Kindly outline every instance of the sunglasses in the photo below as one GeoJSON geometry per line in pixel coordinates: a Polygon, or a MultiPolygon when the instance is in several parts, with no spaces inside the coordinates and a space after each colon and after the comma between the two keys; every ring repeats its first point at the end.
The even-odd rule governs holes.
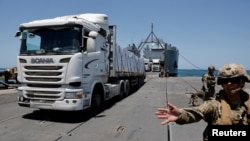
{"type": "Polygon", "coordinates": [[[232,84],[239,84],[242,79],[241,77],[236,77],[234,78],[228,78],[222,79],[220,80],[221,84],[228,84],[230,82],[232,84]]]}

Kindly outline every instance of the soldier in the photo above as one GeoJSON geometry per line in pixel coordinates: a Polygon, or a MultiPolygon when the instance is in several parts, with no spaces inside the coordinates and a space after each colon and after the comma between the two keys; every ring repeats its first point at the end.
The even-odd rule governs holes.
{"type": "MultiPolygon", "coordinates": [[[[175,122],[178,124],[184,124],[196,122],[200,121],[202,119],[208,123],[208,125],[236,125],[240,124],[245,125],[250,125],[250,101],[249,94],[242,89],[245,85],[245,82],[250,82],[250,78],[243,66],[239,64],[227,64],[220,68],[217,81],[217,84],[222,86],[222,90],[217,93],[215,98],[204,101],[201,105],[195,107],[183,108],[178,109],[177,107],[169,103],[168,104],[168,108],[158,108],[155,114],[159,119],[163,119],[165,120],[160,124],[164,125],[170,122],[175,122]]],[[[204,141],[207,141],[207,133],[205,128],[203,136],[204,136],[204,141]]]]}
{"type": "Polygon", "coordinates": [[[10,77],[10,71],[11,70],[7,69],[4,71],[4,75],[5,83],[10,83],[8,81],[10,77]]]}
{"type": "Polygon", "coordinates": [[[205,95],[204,100],[206,100],[210,98],[214,97],[215,91],[215,86],[216,82],[214,74],[215,68],[215,67],[211,65],[211,66],[208,67],[208,72],[203,75],[202,78],[202,84],[203,82],[202,91],[203,91],[205,95]]]}

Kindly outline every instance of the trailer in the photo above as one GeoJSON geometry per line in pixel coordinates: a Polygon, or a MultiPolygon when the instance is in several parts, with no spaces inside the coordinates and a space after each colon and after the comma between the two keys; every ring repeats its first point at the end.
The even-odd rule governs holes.
{"type": "Polygon", "coordinates": [[[20,51],[17,57],[17,78],[20,84],[18,88],[18,102],[19,106],[43,109],[69,111],[77,111],[86,109],[91,107],[96,108],[101,106],[103,102],[115,97],[123,98],[130,94],[131,90],[140,88],[144,82],[145,77],[144,62],[143,58],[140,58],[127,50],[119,46],[116,41],[116,25],[109,25],[107,14],[91,13],[80,14],[64,16],[47,19],[37,20],[20,24],[19,29],[15,36],[20,38],[20,51]]]}

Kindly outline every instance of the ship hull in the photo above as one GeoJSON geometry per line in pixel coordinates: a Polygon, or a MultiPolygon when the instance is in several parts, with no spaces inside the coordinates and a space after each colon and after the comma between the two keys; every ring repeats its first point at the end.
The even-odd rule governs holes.
{"type": "Polygon", "coordinates": [[[164,67],[165,65],[165,70],[167,71],[166,75],[171,76],[177,76],[178,74],[178,67],[179,51],[177,50],[171,50],[167,49],[166,52],[165,60],[164,63],[165,61],[164,67]]]}
{"type": "Polygon", "coordinates": [[[172,47],[172,46],[166,44],[165,48],[166,48],[165,50],[162,48],[157,47],[159,48],[144,49],[144,55],[143,57],[151,61],[154,59],[160,59],[161,69],[158,71],[161,71],[161,75],[168,76],[174,76],[172,77],[178,76],[178,67],[179,51],[176,47],[172,47]],[[166,49],[166,54],[165,52],[166,49]]]}

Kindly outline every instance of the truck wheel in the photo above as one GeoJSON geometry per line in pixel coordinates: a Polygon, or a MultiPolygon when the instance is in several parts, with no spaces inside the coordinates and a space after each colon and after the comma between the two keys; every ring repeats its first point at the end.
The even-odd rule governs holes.
{"type": "Polygon", "coordinates": [[[129,80],[126,80],[125,83],[125,96],[128,96],[130,93],[130,87],[129,80]]]}
{"type": "Polygon", "coordinates": [[[142,86],[144,79],[141,78],[143,77],[138,77],[138,84],[137,89],[138,89],[142,86]]]}
{"type": "Polygon", "coordinates": [[[120,99],[123,99],[125,96],[125,91],[123,83],[120,88],[120,96],[119,94],[120,99]]]}
{"type": "Polygon", "coordinates": [[[97,91],[94,91],[93,94],[92,98],[91,105],[92,108],[96,108],[100,107],[103,101],[102,100],[101,94],[97,91]]]}

